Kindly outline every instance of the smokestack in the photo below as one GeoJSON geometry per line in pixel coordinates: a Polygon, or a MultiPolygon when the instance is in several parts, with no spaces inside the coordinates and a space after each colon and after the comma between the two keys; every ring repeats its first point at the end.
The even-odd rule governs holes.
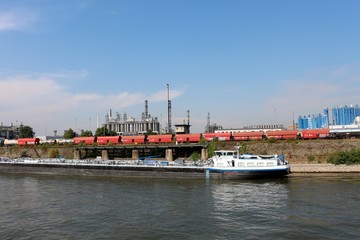
{"type": "Polygon", "coordinates": [[[145,119],[148,119],[148,102],[149,101],[145,100],[145,119]]]}
{"type": "Polygon", "coordinates": [[[187,124],[190,125],[190,112],[191,111],[187,110],[187,124]]]}

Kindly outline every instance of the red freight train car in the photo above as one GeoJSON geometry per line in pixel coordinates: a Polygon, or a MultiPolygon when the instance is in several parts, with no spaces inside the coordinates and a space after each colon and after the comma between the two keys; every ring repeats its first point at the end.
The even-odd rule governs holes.
{"type": "Polygon", "coordinates": [[[192,134],[177,134],[175,135],[175,139],[177,143],[196,143],[200,141],[201,139],[201,134],[199,133],[196,133],[192,134]]]}
{"type": "Polygon", "coordinates": [[[275,139],[279,140],[284,139],[297,139],[298,135],[298,131],[294,130],[279,130],[277,131],[266,131],[266,135],[268,139],[275,139]]]}
{"type": "Polygon", "coordinates": [[[100,145],[105,145],[109,143],[115,144],[119,144],[121,141],[121,137],[119,136],[100,136],[98,137],[97,138],[97,143],[100,145]]]}
{"type": "Polygon", "coordinates": [[[230,141],[231,139],[231,133],[229,132],[227,133],[204,133],[203,136],[206,141],[212,141],[214,139],[218,139],[220,141],[230,141]]]}
{"type": "Polygon", "coordinates": [[[39,144],[40,140],[39,138],[19,138],[17,144],[21,146],[26,145],[32,145],[39,144]]]}
{"type": "Polygon", "coordinates": [[[91,145],[95,143],[96,141],[96,137],[92,136],[93,137],[75,137],[74,140],[74,144],[86,143],[84,144],[88,145],[91,145]]]}
{"type": "Polygon", "coordinates": [[[148,135],[147,139],[148,143],[171,143],[173,139],[173,135],[171,134],[162,134],[158,135],[148,135]]]}
{"type": "Polygon", "coordinates": [[[143,135],[135,135],[133,136],[122,136],[121,141],[124,144],[144,144],[145,142],[145,137],[147,136],[143,135]]]}
{"type": "Polygon", "coordinates": [[[330,130],[328,129],[309,129],[307,130],[302,130],[301,132],[303,140],[304,139],[313,139],[322,138],[326,138],[330,137],[330,130]]]}
{"type": "Polygon", "coordinates": [[[264,133],[261,131],[257,131],[259,132],[235,132],[232,134],[235,141],[248,140],[262,140],[263,138],[264,133]]]}

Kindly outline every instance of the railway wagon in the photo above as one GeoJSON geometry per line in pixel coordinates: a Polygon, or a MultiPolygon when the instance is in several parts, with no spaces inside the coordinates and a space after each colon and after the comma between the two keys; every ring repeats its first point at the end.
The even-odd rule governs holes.
{"type": "Polygon", "coordinates": [[[267,139],[274,139],[278,140],[291,139],[297,139],[298,137],[298,131],[296,130],[277,130],[273,131],[266,131],[266,133],[265,134],[267,139]]]}
{"type": "Polygon", "coordinates": [[[302,139],[316,139],[329,138],[330,136],[330,131],[327,127],[326,129],[311,129],[303,130],[301,131],[301,135],[302,139]]]}
{"type": "Polygon", "coordinates": [[[173,135],[171,134],[162,134],[158,135],[148,135],[147,140],[148,143],[172,143],[173,139],[173,135]]]}
{"type": "Polygon", "coordinates": [[[196,143],[200,142],[201,138],[201,134],[199,133],[195,133],[191,134],[176,134],[175,137],[175,141],[178,143],[196,143]]]}
{"type": "Polygon", "coordinates": [[[21,146],[28,145],[36,145],[40,143],[40,139],[38,138],[20,138],[17,140],[17,144],[21,146]]]}
{"type": "Polygon", "coordinates": [[[238,141],[256,140],[262,140],[264,136],[264,132],[262,131],[257,131],[255,132],[235,132],[232,134],[233,138],[233,140],[238,141]]]}
{"type": "Polygon", "coordinates": [[[81,143],[85,143],[86,145],[90,145],[94,144],[97,140],[97,137],[91,136],[93,137],[75,137],[74,140],[74,144],[76,145],[81,143]]]}
{"type": "Polygon", "coordinates": [[[144,135],[134,135],[132,136],[122,136],[121,139],[121,143],[126,144],[145,144],[146,138],[146,136],[144,135]]]}
{"type": "Polygon", "coordinates": [[[110,143],[114,144],[118,144],[121,143],[121,136],[98,136],[97,139],[97,143],[100,145],[106,145],[110,143]]]}
{"type": "Polygon", "coordinates": [[[211,141],[215,139],[219,140],[220,141],[230,141],[232,140],[232,136],[230,132],[226,132],[228,133],[204,133],[202,134],[203,138],[207,141],[211,141]]]}

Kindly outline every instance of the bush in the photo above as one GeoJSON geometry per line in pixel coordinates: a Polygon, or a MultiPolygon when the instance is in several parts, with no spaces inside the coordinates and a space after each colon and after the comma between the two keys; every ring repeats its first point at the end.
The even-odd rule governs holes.
{"type": "Polygon", "coordinates": [[[218,141],[216,140],[212,140],[214,141],[209,142],[207,146],[208,152],[208,156],[210,157],[214,156],[214,151],[216,150],[218,141]]]}
{"type": "Polygon", "coordinates": [[[331,154],[328,159],[328,162],[337,165],[342,164],[351,165],[356,164],[360,164],[360,149],[352,149],[349,151],[341,151],[331,154]]]}
{"type": "Polygon", "coordinates": [[[278,141],[274,138],[270,138],[266,140],[268,141],[266,142],[271,143],[275,143],[278,141]]]}
{"type": "Polygon", "coordinates": [[[58,149],[51,149],[49,152],[49,158],[58,158],[59,157],[59,153],[58,149]]]}
{"type": "Polygon", "coordinates": [[[20,157],[23,158],[27,158],[31,156],[26,152],[28,151],[22,151],[20,157]]]}
{"type": "Polygon", "coordinates": [[[309,162],[313,162],[315,160],[315,156],[312,155],[308,155],[307,158],[309,162]]]}
{"type": "Polygon", "coordinates": [[[190,157],[190,158],[194,161],[200,160],[200,153],[198,152],[193,152],[190,157]]]}

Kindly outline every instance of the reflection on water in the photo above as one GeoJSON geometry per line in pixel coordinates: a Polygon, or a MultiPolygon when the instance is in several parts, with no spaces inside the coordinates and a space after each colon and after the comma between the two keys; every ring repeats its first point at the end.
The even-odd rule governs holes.
{"type": "Polygon", "coordinates": [[[347,178],[300,177],[277,180],[247,180],[235,181],[147,179],[137,179],[43,176],[11,175],[0,175],[0,227],[2,239],[210,239],[355,239],[358,235],[358,226],[360,226],[360,214],[357,206],[360,199],[359,177],[347,178]]]}
{"type": "Polygon", "coordinates": [[[218,184],[212,186],[212,193],[214,208],[212,216],[215,220],[220,231],[228,237],[234,237],[240,233],[252,232],[252,237],[259,236],[265,236],[266,232],[275,230],[276,222],[286,220],[286,215],[283,214],[281,209],[287,208],[288,200],[287,179],[283,180],[262,180],[230,182],[225,182],[218,184]]]}

